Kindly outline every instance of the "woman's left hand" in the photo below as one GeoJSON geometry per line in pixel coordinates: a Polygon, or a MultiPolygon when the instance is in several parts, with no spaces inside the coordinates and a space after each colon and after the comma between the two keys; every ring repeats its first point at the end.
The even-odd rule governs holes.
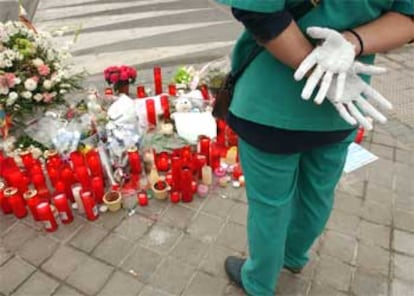
{"type": "Polygon", "coordinates": [[[381,108],[391,110],[393,105],[377,91],[358,76],[358,74],[373,75],[379,75],[385,73],[386,69],[379,67],[364,64],[356,62],[348,74],[343,94],[341,98],[336,98],[335,94],[337,81],[336,78],[327,93],[327,97],[337,110],[340,116],[346,121],[352,125],[354,125],[358,123],[368,130],[371,130],[373,127],[371,123],[365,116],[369,116],[378,121],[384,124],[387,120],[386,117],[376,109],[373,105],[368,102],[368,99],[375,101],[381,108]]]}

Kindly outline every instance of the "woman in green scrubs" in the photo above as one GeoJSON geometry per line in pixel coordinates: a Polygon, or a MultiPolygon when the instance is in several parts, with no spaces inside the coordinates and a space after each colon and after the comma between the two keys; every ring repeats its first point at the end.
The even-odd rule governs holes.
{"type": "MultiPolygon", "coordinates": [[[[232,8],[234,16],[245,25],[246,29],[238,40],[233,52],[233,67],[237,70],[258,42],[265,48],[252,62],[237,82],[227,121],[240,137],[239,147],[241,163],[245,174],[249,209],[247,226],[249,249],[249,257],[245,259],[230,256],[226,259],[225,268],[229,277],[249,295],[274,295],[278,274],[283,267],[298,273],[308,262],[307,254],[313,243],[323,230],[333,207],[334,191],[342,173],[348,146],[352,142],[356,126],[350,125],[338,111],[336,100],[345,98],[353,93],[362,80],[352,85],[352,79],[347,79],[344,88],[319,104],[302,99],[306,81],[295,81],[294,74],[301,64],[317,47],[317,40],[310,38],[306,33],[309,27],[327,28],[340,33],[344,40],[353,46],[357,60],[366,64],[372,64],[376,53],[387,51],[401,46],[414,39],[414,0],[362,0],[354,1],[332,0],[310,1],[319,3],[300,18],[292,17],[299,4],[307,1],[287,0],[215,0],[232,8]],[[342,98],[332,98],[340,94],[342,98]]],[[[325,90],[333,88],[330,79],[325,90]]],[[[344,105],[343,111],[350,111],[349,105],[344,105]]],[[[369,89],[370,95],[376,91],[369,89]]],[[[329,59],[330,51],[325,53],[329,59]]],[[[312,76],[312,70],[306,74],[312,76]]]]}

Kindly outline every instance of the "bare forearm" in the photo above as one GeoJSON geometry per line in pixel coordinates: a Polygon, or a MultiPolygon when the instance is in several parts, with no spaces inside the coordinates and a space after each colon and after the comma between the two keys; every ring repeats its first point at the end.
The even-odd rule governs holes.
{"type": "Polygon", "coordinates": [[[313,46],[306,38],[300,30],[296,23],[293,20],[290,25],[279,35],[275,38],[267,42],[264,46],[270,53],[280,61],[285,64],[292,68],[296,69],[308,54],[313,50],[313,46]]]}
{"type": "MultiPolygon", "coordinates": [[[[363,53],[364,55],[384,52],[390,50],[400,47],[414,39],[414,20],[411,18],[398,13],[388,12],[376,20],[370,23],[354,29],[354,31],[358,33],[363,41],[364,47],[363,53]]],[[[357,38],[348,32],[344,32],[345,37],[356,46],[356,53],[360,53],[360,46],[357,38]]]]}

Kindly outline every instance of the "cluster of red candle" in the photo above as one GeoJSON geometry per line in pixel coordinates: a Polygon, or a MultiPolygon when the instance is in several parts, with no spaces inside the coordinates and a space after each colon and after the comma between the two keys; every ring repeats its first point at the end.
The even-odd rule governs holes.
{"type": "Polygon", "coordinates": [[[70,154],[71,163],[63,161],[59,154],[54,151],[45,153],[46,160],[44,168],[40,160],[34,158],[30,151],[25,151],[20,154],[24,169],[20,169],[13,158],[0,155],[0,176],[6,181],[0,185],[0,204],[3,214],[13,214],[18,218],[23,218],[30,212],[34,220],[44,222],[46,231],[55,231],[57,227],[56,217],[60,217],[61,222],[65,224],[72,222],[73,218],[71,203],[76,201],[73,189],[78,183],[81,189],[78,193],[86,216],[89,220],[97,219],[97,204],[102,203],[105,187],[103,171],[99,155],[96,150],[91,150],[85,154],[75,151],[70,154]],[[50,186],[48,186],[47,178],[50,182],[50,186]]]}

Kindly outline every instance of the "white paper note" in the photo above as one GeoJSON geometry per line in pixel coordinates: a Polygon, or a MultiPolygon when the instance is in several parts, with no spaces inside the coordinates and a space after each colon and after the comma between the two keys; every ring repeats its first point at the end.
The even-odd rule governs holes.
{"type": "Polygon", "coordinates": [[[344,169],[345,174],[346,173],[350,173],[364,166],[377,160],[379,158],[378,157],[367,150],[363,147],[355,143],[353,143],[349,146],[348,151],[348,153],[344,169]]]}

